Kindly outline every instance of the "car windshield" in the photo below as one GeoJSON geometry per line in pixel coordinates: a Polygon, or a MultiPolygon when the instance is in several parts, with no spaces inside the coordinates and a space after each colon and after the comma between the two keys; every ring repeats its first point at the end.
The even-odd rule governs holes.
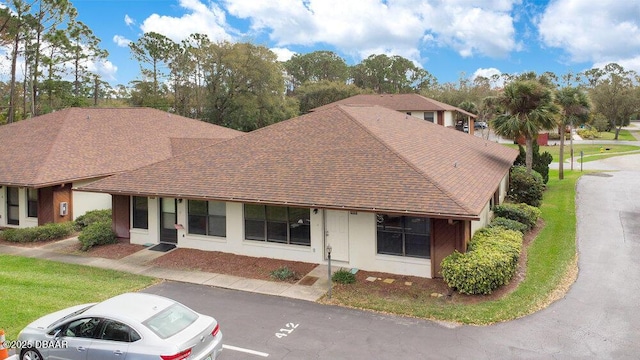
{"type": "Polygon", "coordinates": [[[90,308],[95,304],[92,304],[88,306],[78,310],[63,317],[57,320],[48,326],[47,328],[50,328],[56,325],[65,320],[82,313],[86,311],[86,310],[90,308]]]}
{"type": "Polygon", "coordinates": [[[176,303],[166,309],[144,321],[143,324],[151,330],[162,339],[165,339],[174,335],[185,329],[194,322],[195,322],[198,316],[195,312],[178,303],[176,303]]]}

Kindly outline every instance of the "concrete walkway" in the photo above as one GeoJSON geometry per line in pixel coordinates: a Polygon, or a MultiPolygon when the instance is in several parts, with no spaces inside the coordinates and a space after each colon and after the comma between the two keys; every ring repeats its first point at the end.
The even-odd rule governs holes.
{"type": "Polygon", "coordinates": [[[167,280],[177,281],[266,294],[310,301],[315,301],[322,297],[328,289],[328,269],[326,265],[319,265],[305,276],[313,276],[319,278],[311,285],[301,285],[300,282],[294,284],[264,280],[243,278],[230,275],[197,271],[184,271],[149,265],[150,261],[167,253],[144,249],[118,260],[62,253],[60,249],[68,247],[71,242],[78,242],[77,238],[70,238],[35,248],[20,247],[0,244],[0,254],[7,254],[89,266],[126,272],[167,280]]]}

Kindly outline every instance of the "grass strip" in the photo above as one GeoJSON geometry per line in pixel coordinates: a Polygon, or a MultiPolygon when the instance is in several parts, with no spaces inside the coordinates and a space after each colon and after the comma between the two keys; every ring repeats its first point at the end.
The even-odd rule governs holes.
{"type": "Polygon", "coordinates": [[[71,306],[84,303],[97,302],[121,293],[140,290],[155,283],[158,279],[116,271],[79,265],[60,263],[52,261],[9,255],[0,255],[0,280],[2,295],[2,310],[0,314],[0,327],[5,330],[7,340],[16,339],[19,331],[32,321],[46,314],[71,306]]]}

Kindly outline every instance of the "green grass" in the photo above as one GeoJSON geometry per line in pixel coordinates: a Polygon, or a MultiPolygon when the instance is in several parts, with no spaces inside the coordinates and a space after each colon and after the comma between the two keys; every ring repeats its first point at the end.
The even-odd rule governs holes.
{"type": "MultiPolygon", "coordinates": [[[[636,151],[640,151],[640,147],[633,145],[605,144],[574,144],[573,148],[574,150],[574,158],[578,159],[580,156],[580,151],[583,151],[585,157],[585,161],[590,161],[600,159],[604,157],[608,157],[625,155],[630,152],[636,151]]],[[[559,144],[554,146],[540,146],[539,150],[540,154],[546,151],[552,155],[554,163],[559,161],[559,154],[560,148],[559,144]]],[[[564,147],[564,160],[570,159],[570,144],[567,142],[564,147]]],[[[508,144],[507,146],[517,149],[519,146],[512,144],[508,144]]]]}
{"type": "Polygon", "coordinates": [[[514,319],[531,313],[539,309],[549,302],[554,291],[565,286],[566,275],[575,268],[576,252],[575,187],[577,179],[581,174],[577,172],[565,171],[565,180],[559,181],[557,170],[550,170],[550,178],[541,209],[545,225],[528,249],[526,277],[513,292],[498,300],[490,301],[480,301],[474,304],[465,304],[434,298],[427,293],[415,293],[403,298],[385,298],[368,294],[364,292],[351,292],[348,287],[341,287],[334,293],[333,300],[348,306],[417,317],[471,324],[487,324],[514,319]]]}
{"type": "Polygon", "coordinates": [[[100,301],[115,295],[130,291],[136,291],[152,285],[158,280],[152,278],[115,271],[78,265],[67,264],[44,260],[8,255],[0,255],[0,276],[2,307],[0,314],[0,328],[5,330],[7,340],[16,339],[18,332],[32,321],[43,315],[71,306],[79,304],[100,301]]]}
{"type": "MultiPolygon", "coordinates": [[[[618,140],[629,141],[635,141],[637,140],[635,136],[630,131],[626,130],[621,130],[619,133],[618,140]]],[[[601,140],[614,140],[615,135],[615,131],[610,131],[612,132],[603,132],[599,133],[600,137],[598,138],[601,140]]]]}

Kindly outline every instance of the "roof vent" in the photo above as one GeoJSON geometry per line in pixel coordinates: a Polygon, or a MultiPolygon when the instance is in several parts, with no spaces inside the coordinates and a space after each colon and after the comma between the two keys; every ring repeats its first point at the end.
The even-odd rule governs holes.
{"type": "Polygon", "coordinates": [[[453,164],[454,168],[457,168],[457,162],[453,162],[455,163],[453,164]]]}
{"type": "Polygon", "coordinates": [[[90,120],[90,115],[87,115],[86,119],[89,120],[90,120]]]}

